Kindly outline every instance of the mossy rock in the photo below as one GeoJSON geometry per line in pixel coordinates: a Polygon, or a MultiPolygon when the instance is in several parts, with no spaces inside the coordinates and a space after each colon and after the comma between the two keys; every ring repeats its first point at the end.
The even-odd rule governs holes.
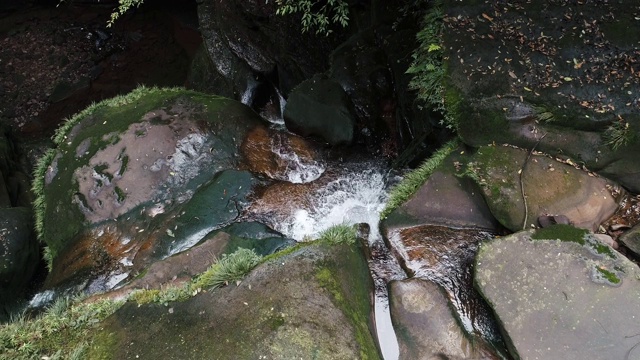
{"type": "Polygon", "coordinates": [[[447,75],[444,83],[448,109],[454,115],[462,141],[474,147],[492,143],[506,143],[530,149],[534,147],[549,154],[567,156],[608,177],[635,192],[640,192],[640,165],[635,156],[640,150],[640,120],[635,103],[640,84],[633,63],[620,67],[621,58],[633,58],[640,38],[637,22],[629,11],[630,3],[620,2],[603,4],[577,3],[575,13],[567,16],[565,4],[555,3],[542,6],[537,2],[503,7],[495,12],[490,3],[462,2],[446,0],[443,33],[444,65],[447,75]],[[548,19],[562,19],[564,26],[560,27],[548,19]],[[598,30],[593,29],[584,25],[598,23],[598,30]]]}
{"type": "Polygon", "coordinates": [[[256,359],[262,357],[281,359],[378,359],[379,355],[369,328],[373,285],[362,249],[359,245],[330,245],[326,243],[312,243],[271,259],[254,269],[239,285],[233,284],[218,290],[201,293],[187,301],[165,304],[127,304],[104,322],[94,337],[87,357],[94,359],[133,359],[137,358],[192,359],[210,358],[225,359],[256,359]]]}
{"type": "Polygon", "coordinates": [[[244,162],[239,150],[248,132],[257,127],[265,126],[265,122],[247,106],[233,100],[180,89],[141,88],[125,96],[111,99],[90,107],[67,122],[56,134],[57,148],[49,152],[42,161],[37,172],[34,188],[39,198],[36,204],[39,234],[52,255],[54,268],[49,284],[56,284],[85,270],[95,272],[97,268],[112,269],[115,263],[136,261],[140,264],[175,253],[195,244],[211,231],[232,222],[239,214],[239,208],[257,180],[249,172],[235,170],[244,162]]]}
{"type": "Polygon", "coordinates": [[[636,265],[604,244],[599,244],[610,251],[601,251],[590,245],[590,236],[580,229],[569,229],[566,224],[549,231],[524,231],[505,237],[495,239],[482,245],[476,258],[475,271],[475,286],[493,309],[513,358],[568,359],[581,359],[638,358],[637,339],[628,336],[637,328],[637,319],[632,315],[640,312],[640,271],[636,265]]]}
{"type": "Polygon", "coordinates": [[[594,176],[573,166],[559,162],[545,155],[534,154],[530,156],[527,150],[506,146],[485,146],[478,149],[467,165],[466,174],[473,179],[482,189],[482,193],[493,214],[503,226],[513,231],[538,226],[537,217],[543,215],[564,215],[576,226],[594,231],[599,225],[616,211],[618,203],[607,188],[617,186],[606,179],[594,176]]]}

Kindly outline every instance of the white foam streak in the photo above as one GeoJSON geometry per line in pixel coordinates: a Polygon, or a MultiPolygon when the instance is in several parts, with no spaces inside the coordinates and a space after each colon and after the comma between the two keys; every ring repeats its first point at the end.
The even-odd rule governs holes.
{"type": "Polygon", "coordinates": [[[371,228],[370,241],[380,240],[380,234],[378,229],[379,213],[384,207],[387,197],[385,177],[381,171],[368,169],[363,171],[354,170],[349,171],[320,189],[310,202],[316,205],[311,209],[293,209],[291,216],[285,221],[279,224],[281,228],[277,229],[292,238],[301,241],[307,238],[315,238],[323,231],[335,225],[345,223],[351,224],[362,223],[368,223],[371,228]]]}

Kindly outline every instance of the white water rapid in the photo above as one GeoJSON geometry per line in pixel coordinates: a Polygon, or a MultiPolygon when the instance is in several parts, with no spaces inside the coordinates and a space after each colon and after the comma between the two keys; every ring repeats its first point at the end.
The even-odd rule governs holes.
{"type": "MultiPolygon", "coordinates": [[[[345,223],[349,224],[366,223],[370,226],[369,242],[370,246],[384,247],[379,230],[379,214],[383,209],[388,197],[389,181],[389,170],[379,162],[343,164],[340,169],[333,169],[336,173],[335,178],[319,189],[311,197],[311,208],[300,208],[292,209],[289,218],[277,225],[275,229],[286,235],[299,241],[317,238],[320,233],[332,226],[345,223]]],[[[386,281],[382,281],[382,277],[389,277],[380,274],[380,268],[381,264],[376,264],[374,260],[370,265],[376,285],[375,307],[376,329],[381,349],[385,360],[397,360],[399,356],[398,343],[391,323],[388,298],[386,287],[386,281]]],[[[301,173],[300,177],[308,176],[301,173]]]]}

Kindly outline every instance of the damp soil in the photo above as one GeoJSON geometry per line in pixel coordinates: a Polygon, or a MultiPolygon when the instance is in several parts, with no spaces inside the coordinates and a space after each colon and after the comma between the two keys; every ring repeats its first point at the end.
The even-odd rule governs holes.
{"type": "Polygon", "coordinates": [[[108,6],[75,2],[30,6],[0,13],[0,121],[12,129],[19,138],[33,140],[49,138],[61,122],[92,103],[128,92],[140,85],[155,86],[184,86],[191,59],[202,40],[197,26],[196,1],[152,1],[136,10],[126,14],[110,28],[106,26],[112,8],[108,6]]]}

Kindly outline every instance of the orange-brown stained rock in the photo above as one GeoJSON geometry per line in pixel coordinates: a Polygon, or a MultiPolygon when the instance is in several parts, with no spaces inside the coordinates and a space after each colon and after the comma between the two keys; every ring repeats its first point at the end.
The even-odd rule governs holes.
{"type": "Polygon", "coordinates": [[[247,167],[249,171],[265,175],[271,178],[283,180],[288,178],[286,174],[290,164],[289,160],[276,153],[280,151],[297,155],[301,162],[306,163],[314,162],[319,157],[317,151],[313,148],[312,144],[303,138],[293,134],[289,134],[269,129],[264,126],[257,126],[248,133],[241,146],[241,151],[247,167]]]}
{"type": "Polygon", "coordinates": [[[95,273],[104,273],[115,269],[121,259],[125,258],[127,253],[135,253],[135,247],[140,245],[134,241],[126,241],[116,226],[104,226],[79,236],[79,239],[70,247],[64,250],[56,259],[52,271],[47,278],[45,287],[55,287],[65,281],[72,279],[88,272],[95,273]]]}

